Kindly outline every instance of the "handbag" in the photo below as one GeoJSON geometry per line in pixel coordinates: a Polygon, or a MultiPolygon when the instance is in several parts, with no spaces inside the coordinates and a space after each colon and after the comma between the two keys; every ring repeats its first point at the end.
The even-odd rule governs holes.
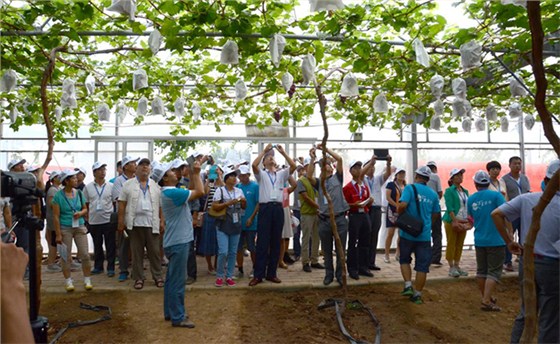
{"type": "MultiPolygon", "coordinates": [[[[398,227],[408,234],[412,235],[414,237],[418,237],[422,233],[423,229],[423,221],[413,216],[409,212],[404,212],[399,215],[395,223],[398,227]]],[[[414,196],[416,203],[420,218],[421,218],[421,211],[418,200],[417,191],[414,185],[412,185],[414,192],[414,196]]]]}
{"type": "MultiPolygon", "coordinates": [[[[227,207],[225,207],[221,210],[218,211],[213,208],[214,207],[209,207],[207,211],[209,216],[210,216],[216,219],[217,220],[224,220],[226,216],[227,207]]],[[[221,198],[219,203],[223,203],[223,193],[220,186],[220,188],[219,189],[221,193],[221,198]]]]}

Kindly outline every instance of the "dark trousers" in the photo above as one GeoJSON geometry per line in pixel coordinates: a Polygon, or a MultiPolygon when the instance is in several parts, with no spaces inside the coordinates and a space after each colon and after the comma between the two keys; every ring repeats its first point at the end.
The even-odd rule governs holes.
{"type": "Polygon", "coordinates": [[[257,240],[256,257],[254,277],[260,279],[265,277],[270,278],[277,277],[277,269],[280,251],[280,244],[282,237],[282,231],[284,223],[284,212],[281,203],[261,203],[259,206],[259,213],[257,227],[257,240]]]}
{"type": "Polygon", "coordinates": [[[323,250],[325,270],[325,277],[336,277],[337,281],[342,281],[342,267],[341,258],[345,253],[345,249],[348,230],[348,221],[345,216],[340,216],[335,218],[338,233],[341,241],[342,249],[342,253],[336,249],[335,239],[333,235],[330,220],[330,218],[319,219],[319,234],[321,242],[321,246],[323,250]],[[336,251],[336,270],[333,261],[333,244],[336,251]]]}
{"type": "Polygon", "coordinates": [[[437,213],[437,218],[432,219],[432,256],[431,263],[440,263],[442,256],[442,220],[441,213],[437,213]]]}
{"type": "MultiPolygon", "coordinates": [[[[506,249],[505,261],[504,259],[504,264],[507,264],[512,263],[512,254],[506,246],[505,251],[506,249]]],[[[519,231],[520,225],[520,219],[518,219],[512,222],[513,233],[511,234],[515,234],[516,231],[519,231]]]]}
{"type": "MultiPolygon", "coordinates": [[[[553,260],[549,258],[539,258],[535,257],[534,265],[536,294],[537,298],[538,330],[538,343],[560,343],[560,337],[559,332],[560,324],[559,310],[560,270],[560,265],[558,260],[553,260]]],[[[524,304],[522,303],[520,312],[514,320],[510,341],[510,343],[519,343],[524,328],[525,314],[524,304]]],[[[519,282],[521,293],[521,300],[523,300],[523,270],[522,259],[520,259],[519,282]]]]}
{"type": "MultiPolygon", "coordinates": [[[[301,244],[300,240],[301,236],[301,225],[298,225],[296,229],[294,230],[293,241],[293,248],[294,254],[297,258],[301,256],[301,244]]],[[[301,222],[301,215],[300,210],[293,210],[293,213],[296,218],[301,222]]]]}
{"type": "Polygon", "coordinates": [[[370,234],[371,228],[369,214],[365,213],[350,213],[349,216],[348,241],[347,262],[348,273],[357,273],[360,271],[364,271],[368,270],[368,259],[370,240],[370,234]]]}
{"type": "Polygon", "coordinates": [[[94,251],[94,270],[104,271],[104,260],[107,259],[107,271],[115,271],[116,243],[116,228],[110,223],[91,225],[89,225],[89,231],[93,239],[94,251]],[[103,248],[103,243],[105,243],[106,255],[105,254],[103,248]]]}
{"type": "Polygon", "coordinates": [[[382,210],[380,206],[372,206],[369,211],[371,226],[371,230],[369,252],[369,266],[376,266],[376,254],[378,243],[378,237],[382,219],[382,210]]]}
{"type": "Polygon", "coordinates": [[[188,243],[189,248],[187,259],[187,276],[196,279],[197,277],[197,270],[196,253],[194,247],[195,240],[194,242],[194,240],[188,243]]]}
{"type": "Polygon", "coordinates": [[[124,232],[123,232],[119,234],[119,259],[120,273],[124,273],[127,275],[129,274],[128,270],[129,264],[130,242],[128,237],[125,237],[124,232]]]}

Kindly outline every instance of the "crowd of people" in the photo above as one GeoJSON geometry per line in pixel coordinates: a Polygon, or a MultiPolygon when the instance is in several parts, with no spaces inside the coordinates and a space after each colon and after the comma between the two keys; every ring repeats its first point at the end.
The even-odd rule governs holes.
{"type": "MultiPolygon", "coordinates": [[[[49,244],[47,272],[63,272],[67,292],[75,290],[70,271],[81,266],[86,290],[93,290],[92,275],[105,273],[110,277],[116,276],[116,261],[118,256],[118,281],[124,281],[131,277],[135,289],[142,289],[146,280],[143,264],[147,254],[151,276],[156,286],[164,289],[164,316],[173,326],[193,328],[184,306],[185,284],[195,283],[197,276],[196,255],[204,256],[210,273],[215,275],[215,287],[234,286],[245,273],[244,255],[250,255],[249,287],[265,282],[281,283],[278,270],[301,259],[303,272],[324,271],[323,284],[343,283],[342,257],[346,258],[347,275],[352,279],[371,278],[381,268],[376,261],[379,233],[384,213],[387,232],[383,262],[391,264],[391,243],[396,232],[398,241],[394,259],[399,263],[404,282],[403,294],[416,304],[423,304],[422,293],[431,265],[442,266],[442,223],[445,230],[447,244],[445,255],[451,277],[468,276],[460,266],[466,232],[474,228],[477,267],[476,275],[481,295],[481,311],[501,311],[492,292],[503,271],[513,270],[511,253],[520,254],[532,217],[531,210],[543,192],[531,192],[528,179],[521,171],[522,159],[515,156],[509,159],[509,172],[501,177],[501,163],[492,161],[474,175],[476,191],[472,195],[463,185],[464,168],[452,169],[447,179],[448,187],[444,190],[435,162],[431,161],[415,170],[412,184],[406,184],[406,169],[393,167],[391,156],[379,157],[374,155],[364,162],[356,160],[346,164],[338,153],[319,144],[310,148],[308,157],[292,159],[281,145],[267,144],[251,164],[246,160],[217,165],[211,157],[196,152],[186,161],[176,160],[165,164],[126,155],[119,163],[119,175],[110,181],[106,180],[106,164],[98,161],[90,168],[95,180],[86,185],[83,180],[88,172],[82,168],[51,172],[46,188],[46,238],[49,244]],[[414,234],[398,224],[402,213],[407,213],[422,221],[420,231],[414,234]],[[93,268],[89,255],[87,233],[91,234],[94,243],[93,268]],[[73,261],[70,252],[73,241],[77,247],[79,263],[73,261]],[[341,243],[339,247],[334,243],[333,223],[341,243]],[[280,154],[285,162],[283,166],[278,164],[275,153],[280,154]],[[441,216],[440,200],[443,196],[446,211],[441,216]],[[293,241],[293,256],[287,248],[291,237],[293,241]],[[381,160],[385,164],[379,174],[375,172],[381,160]],[[344,184],[345,168],[352,179],[344,184]],[[61,268],[56,264],[57,250],[61,258],[61,268]],[[416,274],[412,282],[412,258],[416,274]],[[162,265],[167,265],[165,281],[162,265]],[[388,202],[384,208],[382,193],[388,202]]],[[[541,219],[541,232],[535,245],[535,264],[541,323],[539,335],[549,341],[553,327],[558,325],[558,258],[560,195],[558,191],[541,219]]],[[[2,199],[2,229],[12,226],[8,202],[2,199]]],[[[519,340],[524,317],[523,307],[515,323],[512,341],[519,340]]],[[[548,166],[543,184],[547,183],[558,169],[560,163],[556,159],[548,166]]],[[[24,171],[25,160],[15,159],[7,166],[11,172],[24,171]]]]}

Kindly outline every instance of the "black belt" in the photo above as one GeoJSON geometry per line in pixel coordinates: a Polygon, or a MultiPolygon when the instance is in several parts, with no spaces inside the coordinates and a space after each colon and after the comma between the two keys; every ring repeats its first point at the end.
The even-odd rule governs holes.
{"type": "Polygon", "coordinates": [[[264,205],[277,206],[282,206],[282,203],[280,202],[267,202],[263,203],[258,203],[262,206],[264,205]]]}
{"type": "Polygon", "coordinates": [[[560,259],[558,258],[551,257],[547,256],[540,255],[538,254],[534,254],[534,258],[537,259],[547,261],[553,261],[557,262],[560,261],[560,259]]]}
{"type": "MultiPolygon", "coordinates": [[[[325,220],[329,219],[330,215],[318,214],[320,215],[318,215],[321,220],[325,220]]],[[[333,217],[337,218],[343,216],[345,216],[346,212],[340,212],[342,213],[335,214],[335,216],[333,217]]]]}

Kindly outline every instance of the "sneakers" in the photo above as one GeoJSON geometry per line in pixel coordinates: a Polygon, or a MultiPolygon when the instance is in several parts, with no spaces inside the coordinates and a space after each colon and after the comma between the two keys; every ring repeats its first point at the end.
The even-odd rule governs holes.
{"type": "Polygon", "coordinates": [[[254,269],[252,269],[249,275],[249,278],[254,278],[254,269]]]}
{"type": "Polygon", "coordinates": [[[186,285],[191,285],[196,282],[196,278],[192,277],[193,276],[188,276],[186,280],[186,285]]]}
{"type": "Polygon", "coordinates": [[[100,274],[104,273],[104,270],[103,269],[99,269],[95,268],[91,270],[91,274],[94,275],[100,274]]]}
{"type": "Polygon", "coordinates": [[[460,268],[457,268],[457,272],[458,272],[460,276],[468,276],[468,272],[465,271],[460,268]]]}
{"type": "Polygon", "coordinates": [[[232,287],[236,285],[236,282],[231,278],[227,278],[226,280],[226,284],[228,287],[232,287]]]}
{"type": "Polygon", "coordinates": [[[46,272],[50,273],[54,273],[61,272],[62,270],[62,268],[56,264],[51,264],[47,266],[46,271],[46,272]]]}
{"type": "Polygon", "coordinates": [[[82,267],[81,263],[78,262],[74,260],[70,265],[70,270],[74,272],[77,271],[79,271],[82,267]]]}
{"type": "Polygon", "coordinates": [[[107,276],[110,277],[114,277],[115,275],[115,271],[113,270],[108,270],[107,272],[107,276]]]}
{"type": "Polygon", "coordinates": [[[310,267],[309,263],[307,263],[303,265],[303,271],[310,273],[312,272],[311,265],[310,267]]]}
{"type": "Polygon", "coordinates": [[[241,278],[244,277],[244,271],[241,269],[239,269],[238,272],[237,277],[241,278]]]}
{"type": "Polygon", "coordinates": [[[119,282],[123,282],[127,280],[128,278],[128,273],[126,272],[121,272],[119,275],[118,280],[119,282]]]}
{"type": "Polygon", "coordinates": [[[457,277],[461,276],[460,272],[458,271],[456,267],[451,267],[449,271],[448,276],[457,278],[457,277]]]}
{"type": "Polygon", "coordinates": [[[390,257],[386,256],[384,258],[384,262],[386,263],[390,263],[390,257]]]}
{"type": "Polygon", "coordinates": [[[92,286],[91,278],[90,280],[89,278],[84,281],[84,286],[85,290],[90,291],[93,289],[93,284],[92,286]]]}
{"type": "Polygon", "coordinates": [[[75,288],[73,284],[73,280],[70,278],[66,281],[65,286],[65,290],[68,292],[72,292],[76,289],[75,288]]]}
{"type": "Polygon", "coordinates": [[[401,293],[402,296],[408,296],[412,297],[414,293],[413,288],[411,287],[405,287],[401,293]]]}
{"type": "Polygon", "coordinates": [[[218,287],[222,287],[224,284],[224,282],[222,278],[217,278],[215,282],[215,286],[218,287]]]}
{"type": "Polygon", "coordinates": [[[421,295],[413,295],[411,296],[410,296],[409,300],[414,303],[417,304],[423,304],[423,299],[422,301],[421,295]]]}

